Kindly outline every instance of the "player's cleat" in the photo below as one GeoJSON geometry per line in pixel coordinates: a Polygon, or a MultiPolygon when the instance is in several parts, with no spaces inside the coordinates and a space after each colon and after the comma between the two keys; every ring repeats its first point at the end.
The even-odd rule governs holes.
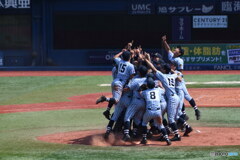
{"type": "Polygon", "coordinates": [[[104,115],[106,119],[110,120],[110,112],[111,111],[107,110],[103,112],[103,116],[104,115]]]}
{"type": "Polygon", "coordinates": [[[166,141],[165,140],[164,136],[161,135],[158,140],[159,141],[164,142],[162,141],[166,141]]]}
{"type": "Polygon", "coordinates": [[[110,132],[108,129],[104,135],[104,139],[108,140],[107,139],[109,138],[110,132]]]}
{"type": "Polygon", "coordinates": [[[201,113],[197,108],[195,111],[195,115],[197,120],[200,120],[201,114],[201,113]]]}
{"type": "Polygon", "coordinates": [[[165,140],[167,144],[167,145],[171,145],[171,140],[169,138],[165,139],[165,140]]]}
{"type": "Polygon", "coordinates": [[[101,96],[101,97],[97,99],[96,104],[106,101],[106,97],[105,96],[101,96]]]}
{"type": "Polygon", "coordinates": [[[147,144],[147,138],[142,138],[141,142],[139,143],[142,144],[147,144]]]}
{"type": "Polygon", "coordinates": [[[127,141],[126,142],[131,140],[131,138],[129,134],[124,134],[123,138],[122,139],[123,141],[127,141]]]}
{"type": "Polygon", "coordinates": [[[186,127],[186,130],[183,136],[190,136],[188,134],[193,131],[192,127],[186,127]]]}
{"type": "Polygon", "coordinates": [[[176,134],[172,139],[169,140],[173,141],[181,141],[181,139],[180,135],[176,134]]]}

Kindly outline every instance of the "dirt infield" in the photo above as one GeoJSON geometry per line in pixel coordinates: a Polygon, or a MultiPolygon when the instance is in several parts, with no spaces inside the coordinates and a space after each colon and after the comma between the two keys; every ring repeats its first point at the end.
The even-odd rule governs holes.
{"type": "MultiPolygon", "coordinates": [[[[100,108],[108,106],[107,105],[107,103],[103,103],[98,105],[95,104],[95,100],[102,95],[111,96],[111,93],[93,93],[95,94],[91,94],[75,96],[68,98],[70,101],[66,102],[46,103],[29,104],[11,105],[4,105],[0,106],[0,113],[4,113],[25,112],[41,111],[54,110],[78,109],[100,108]]],[[[195,89],[189,89],[190,94],[193,96],[196,102],[199,107],[240,107],[240,88],[199,88],[195,89]]],[[[185,102],[186,106],[190,106],[188,102],[185,102]]]]}
{"type": "MultiPolygon", "coordinates": [[[[203,107],[240,107],[240,88],[190,88],[188,90],[190,94],[195,100],[198,106],[203,107]]],[[[186,106],[190,107],[189,103],[185,101],[186,106]]]]}
{"type": "MultiPolygon", "coordinates": [[[[24,76],[98,76],[111,75],[111,71],[0,71],[0,77],[7,77],[24,76]]],[[[184,71],[184,75],[196,75],[201,74],[199,75],[214,74],[216,75],[225,74],[231,75],[236,74],[240,74],[240,70],[230,70],[228,71],[184,71]]]]}
{"type": "MultiPolygon", "coordinates": [[[[211,146],[240,145],[240,128],[227,128],[205,127],[195,127],[193,132],[191,133],[189,137],[182,137],[182,140],[177,142],[172,142],[172,146],[211,146]]],[[[139,140],[131,142],[123,142],[121,139],[121,135],[114,136],[112,133],[107,141],[103,139],[104,130],[88,130],[86,131],[77,131],[71,132],[59,133],[48,135],[37,137],[37,140],[53,143],[74,144],[88,145],[99,146],[142,146],[139,144],[139,140]]],[[[153,136],[153,140],[149,140],[147,146],[166,146],[166,143],[164,142],[157,141],[158,136],[153,136]]]]}

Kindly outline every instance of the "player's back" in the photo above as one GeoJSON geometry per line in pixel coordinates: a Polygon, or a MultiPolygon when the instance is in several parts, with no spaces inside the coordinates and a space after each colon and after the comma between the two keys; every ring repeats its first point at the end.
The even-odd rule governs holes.
{"type": "Polygon", "coordinates": [[[133,91],[133,97],[136,98],[141,98],[139,91],[140,87],[144,84],[146,84],[146,79],[148,78],[144,77],[141,77],[143,78],[136,78],[132,79],[132,80],[128,85],[129,88],[131,88],[129,89],[133,91]]]}
{"type": "Polygon", "coordinates": [[[117,79],[121,80],[124,85],[130,77],[131,75],[135,74],[135,70],[133,65],[130,62],[126,61],[120,59],[120,60],[117,61],[118,67],[117,79]]]}
{"type": "Polygon", "coordinates": [[[166,94],[168,96],[173,96],[171,95],[176,94],[175,87],[176,83],[175,79],[177,78],[177,74],[164,74],[158,71],[156,73],[156,77],[161,81],[164,88],[165,88],[166,94]]]}
{"type": "Polygon", "coordinates": [[[161,94],[161,90],[158,88],[154,88],[152,89],[148,89],[142,92],[142,94],[146,102],[146,106],[148,110],[159,110],[161,106],[160,101],[161,94]]]}

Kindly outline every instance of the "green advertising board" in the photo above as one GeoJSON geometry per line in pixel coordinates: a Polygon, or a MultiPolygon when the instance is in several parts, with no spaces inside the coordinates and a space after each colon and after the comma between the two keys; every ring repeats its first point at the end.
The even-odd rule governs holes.
{"type": "Polygon", "coordinates": [[[185,64],[228,64],[228,59],[227,50],[230,49],[239,49],[240,47],[240,43],[236,44],[174,44],[170,45],[172,50],[174,50],[174,48],[180,45],[182,46],[182,47],[185,51],[183,58],[185,64]]]}

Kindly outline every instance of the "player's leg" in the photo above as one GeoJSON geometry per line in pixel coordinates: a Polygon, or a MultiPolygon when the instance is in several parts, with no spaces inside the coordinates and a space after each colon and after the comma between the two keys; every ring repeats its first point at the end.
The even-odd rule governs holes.
{"type": "Polygon", "coordinates": [[[112,85],[112,93],[113,97],[111,98],[106,98],[106,101],[108,101],[108,105],[106,111],[103,112],[103,115],[108,119],[109,119],[110,113],[110,111],[113,105],[117,103],[118,103],[119,99],[120,100],[122,93],[122,89],[123,89],[122,85],[120,81],[114,81],[112,85]]]}
{"type": "Polygon", "coordinates": [[[145,102],[144,105],[138,106],[139,108],[135,115],[134,114],[133,121],[133,128],[132,132],[134,137],[137,137],[138,136],[137,132],[138,134],[138,130],[141,126],[142,119],[145,112],[145,102]]]}
{"type": "Polygon", "coordinates": [[[171,140],[169,139],[167,131],[162,122],[161,117],[160,120],[157,116],[157,118],[155,118],[156,123],[157,121],[158,128],[162,134],[161,142],[162,141],[166,141],[167,145],[171,145],[171,140]]]}
{"type": "Polygon", "coordinates": [[[130,121],[141,108],[144,107],[145,103],[144,100],[135,98],[133,98],[131,102],[131,103],[127,109],[127,110],[125,114],[124,121],[124,135],[123,140],[124,140],[128,141],[130,137],[129,135],[130,125],[130,121]]]}
{"type": "Polygon", "coordinates": [[[104,136],[105,139],[107,139],[112,130],[112,128],[114,124],[118,119],[124,109],[124,107],[120,104],[122,103],[118,103],[115,107],[114,113],[109,122],[107,126],[106,132],[104,136]]]}
{"type": "Polygon", "coordinates": [[[141,125],[142,135],[142,139],[140,143],[143,144],[147,144],[147,125],[148,123],[152,118],[151,112],[147,111],[146,111],[143,116],[143,120],[141,125]]]}
{"type": "MultiPolygon", "coordinates": [[[[196,119],[199,120],[201,115],[201,114],[195,102],[195,101],[190,95],[186,87],[185,82],[184,82],[182,86],[184,94],[185,99],[187,100],[192,107],[193,109],[194,107],[196,119]]],[[[183,113],[185,113],[185,110],[183,110],[183,113]]]]}
{"type": "Polygon", "coordinates": [[[124,118],[124,133],[123,140],[125,141],[129,141],[130,139],[129,131],[130,129],[130,122],[131,118],[135,115],[136,111],[137,104],[135,100],[136,99],[132,99],[132,102],[131,103],[127,108],[124,118]]]}
{"type": "Polygon", "coordinates": [[[132,97],[131,92],[127,92],[129,93],[124,93],[121,98],[117,105],[120,103],[121,103],[121,105],[124,109],[121,114],[119,118],[117,120],[114,126],[113,131],[116,132],[121,132],[123,128],[124,124],[124,119],[127,107],[130,105],[132,97]]]}
{"type": "Polygon", "coordinates": [[[174,132],[174,137],[170,140],[173,141],[180,141],[181,139],[181,138],[178,131],[177,125],[175,121],[176,110],[178,105],[179,105],[179,99],[177,95],[173,95],[175,96],[170,96],[168,100],[167,112],[168,116],[169,125],[173,132],[174,132]]]}
{"type": "Polygon", "coordinates": [[[181,124],[179,124],[178,120],[180,117],[181,116],[185,116],[185,114],[183,114],[182,109],[182,107],[184,103],[184,93],[182,89],[176,89],[177,94],[179,98],[179,103],[176,114],[175,120],[177,123],[178,128],[182,127],[181,126],[181,124]]]}
{"type": "Polygon", "coordinates": [[[178,124],[184,128],[185,128],[185,132],[183,136],[188,136],[189,133],[193,131],[192,127],[182,118],[180,117],[178,120],[178,124]]]}

